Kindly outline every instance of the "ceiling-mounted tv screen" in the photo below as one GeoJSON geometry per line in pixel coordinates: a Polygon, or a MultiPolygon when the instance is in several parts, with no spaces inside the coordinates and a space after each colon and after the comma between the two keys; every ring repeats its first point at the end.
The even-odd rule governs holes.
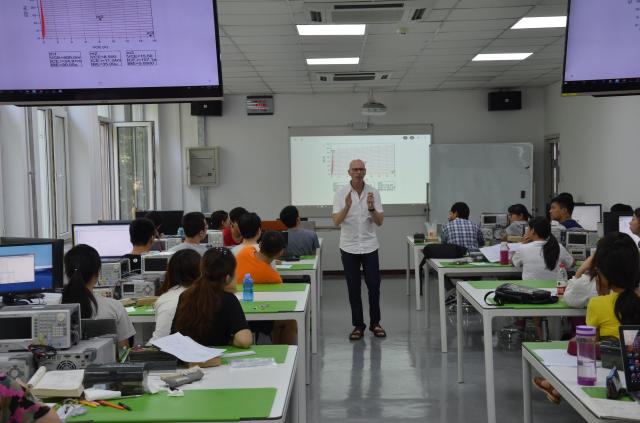
{"type": "Polygon", "coordinates": [[[43,104],[87,104],[183,101],[218,99],[222,97],[222,86],[216,0],[1,0],[0,5],[0,103],[24,105],[43,104]]]}
{"type": "Polygon", "coordinates": [[[567,27],[562,93],[568,95],[572,94],[585,95],[607,95],[640,93],[640,3],[635,0],[570,0],[567,27]]]}

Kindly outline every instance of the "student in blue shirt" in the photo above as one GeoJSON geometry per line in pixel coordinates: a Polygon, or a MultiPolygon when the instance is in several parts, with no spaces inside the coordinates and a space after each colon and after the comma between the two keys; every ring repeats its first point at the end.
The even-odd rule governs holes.
{"type": "Polygon", "coordinates": [[[469,220],[470,210],[467,204],[463,202],[457,202],[451,208],[448,218],[449,222],[443,226],[443,232],[442,241],[446,244],[453,244],[463,246],[469,251],[478,251],[480,247],[484,246],[485,241],[479,226],[469,220]]]}
{"type": "Polygon", "coordinates": [[[572,196],[567,194],[561,194],[552,199],[549,211],[550,219],[558,222],[567,229],[582,229],[581,225],[576,221],[572,219],[572,215],[574,208],[574,204],[572,196]]]}

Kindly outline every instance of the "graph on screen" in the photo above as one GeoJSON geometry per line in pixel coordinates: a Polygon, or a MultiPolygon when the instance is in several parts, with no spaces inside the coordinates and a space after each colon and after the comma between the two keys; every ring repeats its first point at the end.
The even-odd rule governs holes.
{"type": "Polygon", "coordinates": [[[144,40],[155,39],[156,35],[151,0],[36,0],[38,20],[38,39],[43,40],[118,40],[122,39],[131,40],[144,40]]]}
{"type": "Polygon", "coordinates": [[[367,171],[367,175],[371,177],[391,177],[395,175],[395,148],[394,144],[388,143],[372,143],[368,144],[327,144],[325,161],[329,172],[329,176],[344,176],[345,169],[349,169],[350,162],[356,158],[362,160],[365,164],[367,171]]]}

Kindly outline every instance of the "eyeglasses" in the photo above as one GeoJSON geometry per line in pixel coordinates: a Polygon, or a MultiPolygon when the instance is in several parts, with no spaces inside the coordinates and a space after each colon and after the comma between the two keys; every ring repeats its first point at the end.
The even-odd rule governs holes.
{"type": "Polygon", "coordinates": [[[366,171],[366,168],[352,168],[351,171],[356,172],[362,172],[366,171]]]}

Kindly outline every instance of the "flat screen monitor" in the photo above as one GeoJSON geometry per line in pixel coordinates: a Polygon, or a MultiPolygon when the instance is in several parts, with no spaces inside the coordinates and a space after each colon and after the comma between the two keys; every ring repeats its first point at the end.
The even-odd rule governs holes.
{"type": "Polygon", "coordinates": [[[562,90],[563,94],[604,95],[640,92],[640,51],[638,47],[640,33],[638,23],[638,3],[634,0],[570,0],[567,24],[564,67],[562,90]]]}
{"type": "Polygon", "coordinates": [[[584,229],[592,231],[598,231],[598,225],[602,220],[602,214],[601,210],[602,208],[600,204],[588,204],[586,205],[577,205],[575,206],[572,214],[572,218],[578,222],[582,227],[584,229]]]}
{"type": "Polygon", "coordinates": [[[634,214],[631,212],[603,212],[603,230],[605,235],[611,232],[618,231],[619,229],[619,216],[631,216],[634,214]]]}
{"type": "Polygon", "coordinates": [[[629,225],[633,217],[634,216],[620,216],[618,220],[619,224],[618,225],[618,231],[624,233],[628,234],[634,241],[636,245],[640,245],[640,237],[639,237],[631,232],[629,225]]]}
{"type": "Polygon", "coordinates": [[[49,291],[54,288],[53,265],[53,248],[52,244],[27,244],[23,245],[8,245],[0,246],[0,293],[3,297],[18,294],[31,293],[49,291]]]}
{"type": "Polygon", "coordinates": [[[129,224],[73,224],[73,245],[86,244],[96,249],[101,257],[120,257],[131,252],[133,247],[130,241],[129,228],[129,224]]]}
{"type": "MultiPolygon", "coordinates": [[[[165,235],[178,235],[178,230],[182,225],[182,218],[184,214],[184,210],[167,210],[163,211],[153,211],[159,214],[162,221],[159,232],[165,235]]],[[[143,218],[151,211],[136,211],[135,216],[137,218],[143,218]]]]}
{"type": "Polygon", "coordinates": [[[163,102],[172,102],[221,99],[222,95],[217,5],[217,0],[132,0],[124,1],[102,0],[2,0],[0,6],[0,103],[24,105],[45,104],[81,104],[163,102]]]}
{"type": "Polygon", "coordinates": [[[64,248],[64,240],[60,239],[38,238],[8,237],[0,237],[0,246],[11,245],[42,244],[50,244],[52,247],[52,263],[53,285],[55,289],[62,289],[64,284],[64,272],[63,268],[64,248]]]}

